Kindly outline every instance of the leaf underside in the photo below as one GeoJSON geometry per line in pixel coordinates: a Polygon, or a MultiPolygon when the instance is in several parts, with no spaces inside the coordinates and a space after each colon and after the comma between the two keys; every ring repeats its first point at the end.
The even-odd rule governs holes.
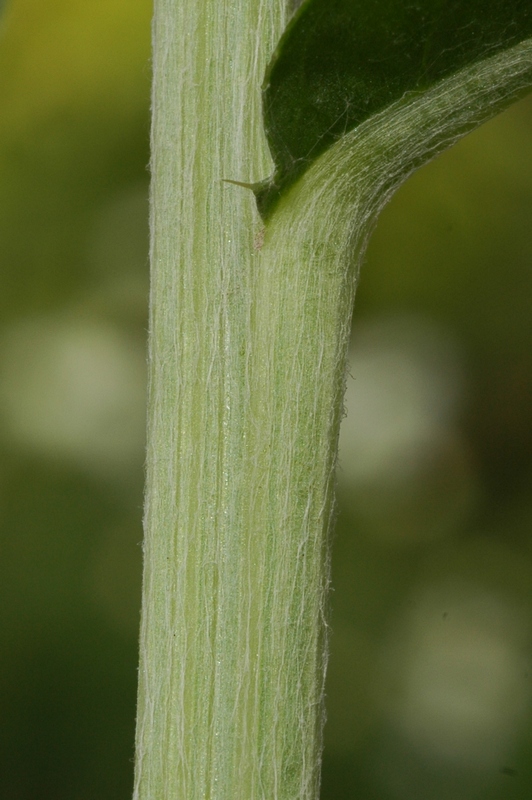
{"type": "Polygon", "coordinates": [[[305,0],[287,27],[266,73],[263,91],[264,122],[276,170],[272,180],[255,188],[259,209],[266,218],[282,195],[302,174],[314,160],[346,133],[403,98],[424,92],[457,72],[516,45],[532,36],[532,0],[305,0]]]}

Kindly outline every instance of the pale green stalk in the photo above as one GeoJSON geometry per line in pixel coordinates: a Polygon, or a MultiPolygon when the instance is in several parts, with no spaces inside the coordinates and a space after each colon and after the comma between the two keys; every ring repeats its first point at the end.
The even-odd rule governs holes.
{"type": "Polygon", "coordinates": [[[421,96],[408,98],[350,134],[325,153],[282,200],[267,225],[263,242],[252,192],[222,182],[223,178],[254,182],[272,172],[261,131],[259,90],[265,64],[283,27],[283,2],[274,0],[157,0],[155,12],[150,383],[145,562],[135,800],[314,800],[318,797],[325,653],[325,596],[328,580],[327,535],[333,510],[333,481],[349,327],[358,263],[378,209],[411,170],[493,113],[510,93],[518,94],[532,78],[532,46],[530,42],[448,80],[421,96]]]}
{"type": "MultiPolygon", "coordinates": [[[[256,745],[258,735],[265,736],[263,707],[272,701],[258,684],[260,625],[271,623],[257,612],[255,565],[265,546],[263,527],[253,527],[247,494],[249,409],[248,370],[253,279],[257,266],[253,241],[261,226],[252,193],[221,182],[224,178],[257,181],[273,170],[262,129],[260,88],[265,67],[285,24],[285,0],[155,0],[154,25],[154,80],[152,150],[152,267],[149,414],[144,585],[139,686],[135,796],[139,800],[187,800],[261,797],[278,765],[267,763],[256,745]]],[[[286,654],[278,652],[280,666],[286,654]]]]}

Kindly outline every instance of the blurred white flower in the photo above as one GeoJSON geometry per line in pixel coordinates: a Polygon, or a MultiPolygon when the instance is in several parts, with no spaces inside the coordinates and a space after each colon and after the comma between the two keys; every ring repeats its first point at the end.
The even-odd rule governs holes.
{"type": "Polygon", "coordinates": [[[145,397],[145,356],[141,345],[117,328],[98,320],[57,315],[23,321],[6,330],[0,340],[0,406],[1,420],[6,432],[15,443],[46,456],[67,459],[93,471],[104,473],[121,471],[141,462],[144,439],[145,397]]]}
{"type": "Polygon", "coordinates": [[[485,588],[448,579],[444,583],[432,585],[417,597],[398,634],[398,643],[385,670],[395,690],[388,699],[385,715],[393,728],[421,758],[464,768],[492,770],[504,762],[529,709],[530,693],[527,677],[527,640],[529,625],[523,611],[509,599],[485,588]]]}
{"type": "Polygon", "coordinates": [[[400,317],[372,321],[354,328],[345,403],[346,416],[341,425],[338,480],[345,501],[372,532],[389,539],[402,540],[439,535],[453,528],[468,510],[476,494],[475,478],[468,448],[459,433],[456,420],[463,392],[463,375],[456,345],[446,332],[433,323],[414,317],[400,317]]]}

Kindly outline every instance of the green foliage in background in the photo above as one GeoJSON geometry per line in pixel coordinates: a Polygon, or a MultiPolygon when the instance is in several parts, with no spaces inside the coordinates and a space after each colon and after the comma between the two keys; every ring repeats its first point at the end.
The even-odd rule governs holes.
{"type": "MultiPolygon", "coordinates": [[[[380,446],[381,460],[349,468],[347,433],[338,480],[342,506],[333,552],[333,607],[323,799],[408,800],[413,797],[529,799],[532,786],[531,650],[532,402],[532,103],[526,99],[420,172],[400,191],[379,222],[362,272],[353,334],[352,387],[360,426],[380,446]],[[448,403],[419,430],[409,422],[425,413],[434,395],[448,403]],[[404,402],[390,419],[385,400],[391,395],[404,402]],[[375,388],[364,398],[362,384],[375,388]]],[[[142,0],[13,0],[4,13],[0,54],[0,421],[1,629],[3,658],[0,669],[2,794],[11,800],[125,798],[131,794],[137,658],[144,422],[142,392],[147,300],[147,194],[150,6],[142,0]]]]}
{"type": "Polygon", "coordinates": [[[147,201],[149,148],[150,38],[151,3],[113,0],[16,0],[5,5],[0,32],[0,354],[1,458],[0,469],[1,581],[1,793],[3,797],[125,798],[131,795],[138,647],[144,442],[145,342],[148,283],[147,201]]]}

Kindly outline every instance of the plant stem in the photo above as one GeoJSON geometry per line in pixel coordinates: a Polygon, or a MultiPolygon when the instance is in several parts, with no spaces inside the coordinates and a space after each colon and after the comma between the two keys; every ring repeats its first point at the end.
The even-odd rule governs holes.
{"type": "MultiPolygon", "coordinates": [[[[251,443],[257,402],[251,358],[254,292],[258,255],[252,244],[261,225],[251,192],[221,183],[223,178],[257,181],[272,172],[261,123],[260,88],[267,61],[284,26],[284,0],[159,0],[155,3],[152,192],[152,281],[150,335],[150,375],[145,554],[135,796],[138,800],[283,797],[304,796],[294,785],[316,784],[316,758],[309,760],[306,739],[316,740],[316,712],[312,710],[313,729],[289,743],[289,752],[280,752],[278,742],[299,725],[300,706],[293,706],[291,730],[284,727],[285,709],[277,685],[283,675],[294,673],[289,645],[277,643],[291,637],[292,622],[283,628],[290,599],[279,591],[274,560],[280,556],[271,534],[274,523],[259,501],[249,474],[258,457],[251,443]]],[[[292,688],[294,700],[301,694],[297,682],[292,688]]],[[[298,565],[287,565],[291,581],[298,565]]]]}
{"type": "Polygon", "coordinates": [[[530,42],[484,67],[467,69],[423,95],[408,97],[343,138],[321,156],[276,207],[264,232],[251,191],[221,181],[256,182],[272,172],[261,123],[260,86],[266,63],[283,29],[285,0],[155,0],[149,421],[144,584],[141,638],[135,800],[316,800],[319,793],[323,685],[326,656],[324,611],[328,574],[327,536],[333,511],[333,481],[349,328],[358,264],[377,211],[407,175],[530,84],[530,42]]]}
{"type": "Polygon", "coordinates": [[[178,8],[160,0],[155,9],[155,30],[149,427],[144,586],[137,742],[136,799],[313,800],[319,794],[325,642],[324,610],[328,573],[326,536],[332,512],[332,490],[345,352],[354,282],[318,266],[319,246],[308,263],[305,246],[284,260],[282,241],[268,236],[262,252],[256,244],[262,229],[252,192],[220,182],[223,177],[254,181],[272,172],[262,136],[259,87],[267,59],[283,25],[283,6],[270,2],[182,2],[178,8]]]}

